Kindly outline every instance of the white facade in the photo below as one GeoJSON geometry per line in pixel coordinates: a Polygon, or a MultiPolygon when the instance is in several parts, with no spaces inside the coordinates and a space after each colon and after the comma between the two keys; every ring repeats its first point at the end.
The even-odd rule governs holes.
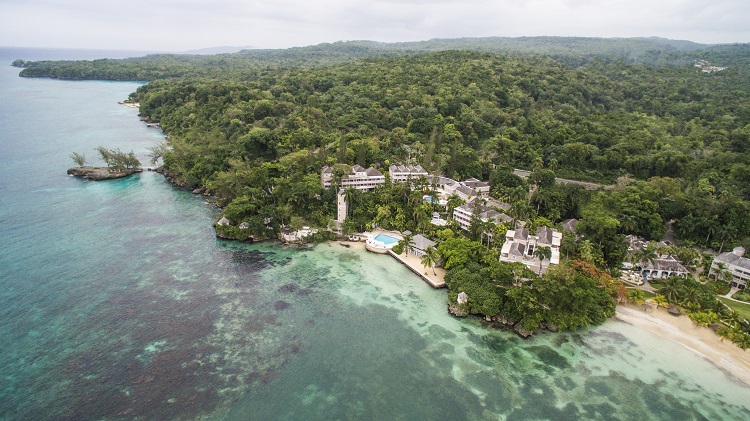
{"type": "Polygon", "coordinates": [[[535,235],[529,234],[528,229],[522,228],[507,231],[505,241],[502,247],[499,260],[502,262],[519,262],[523,263],[533,271],[539,273],[541,267],[541,273],[545,273],[550,265],[555,265],[559,264],[560,258],[560,247],[563,234],[554,229],[546,227],[539,227],[535,235]],[[534,254],[534,250],[541,246],[549,247],[551,251],[551,256],[549,260],[540,261],[534,254]]]}
{"type": "Polygon", "coordinates": [[[750,278],[750,259],[744,257],[745,249],[741,247],[737,247],[731,252],[723,253],[715,257],[709,272],[709,277],[714,279],[720,276],[719,272],[722,268],[732,274],[730,285],[745,289],[750,278]]]}
{"type": "MultiPolygon", "coordinates": [[[[352,187],[359,190],[370,190],[380,185],[385,183],[385,176],[379,171],[372,167],[366,169],[359,165],[354,165],[350,174],[342,176],[340,188],[345,188],[352,187]]],[[[321,171],[321,182],[324,188],[330,188],[333,181],[333,171],[331,167],[325,166],[321,171]]]]}
{"type": "Polygon", "coordinates": [[[474,206],[480,206],[480,210],[478,216],[481,221],[484,222],[492,221],[493,223],[498,224],[512,220],[510,217],[486,206],[480,203],[476,199],[465,204],[455,208],[453,212],[453,218],[464,231],[469,229],[474,211],[474,206]]]}
{"type": "Polygon", "coordinates": [[[421,176],[426,177],[430,174],[420,165],[415,166],[391,165],[389,168],[389,172],[390,178],[392,183],[405,182],[411,179],[415,179],[421,176]]]}

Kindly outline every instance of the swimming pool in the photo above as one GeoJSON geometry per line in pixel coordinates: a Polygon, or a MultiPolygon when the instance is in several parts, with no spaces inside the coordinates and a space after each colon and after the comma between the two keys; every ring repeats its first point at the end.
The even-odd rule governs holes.
{"type": "Polygon", "coordinates": [[[373,239],[380,242],[387,246],[395,244],[400,240],[398,239],[386,234],[379,234],[373,239]]]}
{"type": "Polygon", "coordinates": [[[365,243],[366,249],[372,252],[384,254],[387,253],[398,243],[399,239],[393,236],[385,234],[378,234],[377,236],[368,238],[365,243]]]}

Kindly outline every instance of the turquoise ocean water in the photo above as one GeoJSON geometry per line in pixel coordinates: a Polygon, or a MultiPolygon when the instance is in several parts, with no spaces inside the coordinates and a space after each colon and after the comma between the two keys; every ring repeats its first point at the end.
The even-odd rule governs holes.
{"type": "Polygon", "coordinates": [[[617,321],[576,333],[546,334],[525,341],[471,319],[454,319],[446,313],[445,291],[433,290],[390,258],[329,243],[310,248],[282,247],[274,244],[248,245],[217,241],[210,226],[216,211],[199,197],[172,188],[158,174],[147,172],[120,181],[90,182],[65,176],[71,151],[83,152],[96,164],[94,146],[134,150],[145,163],[147,147],[161,141],[161,133],[138,122],[137,111],[116,104],[139,86],[133,83],[83,82],[17,78],[18,70],[7,65],[14,59],[95,57],[102,52],[4,50],[0,50],[0,399],[0,420],[192,419],[257,420],[404,419],[633,419],[750,419],[750,391],[700,357],[677,345],[617,321]]]}

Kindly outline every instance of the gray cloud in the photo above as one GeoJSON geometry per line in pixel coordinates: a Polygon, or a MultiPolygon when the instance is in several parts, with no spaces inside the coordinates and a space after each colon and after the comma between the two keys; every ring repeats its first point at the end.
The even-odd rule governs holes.
{"type": "Polygon", "coordinates": [[[750,3],[745,0],[452,0],[336,0],[314,1],[288,0],[134,0],[114,3],[88,0],[0,0],[0,13],[5,23],[0,29],[0,45],[18,46],[141,49],[175,51],[221,45],[248,45],[271,48],[307,45],[341,40],[368,39],[387,42],[474,36],[535,36],[542,35],[615,37],[656,36],[707,43],[750,42],[750,26],[744,21],[750,14],[750,3]]]}

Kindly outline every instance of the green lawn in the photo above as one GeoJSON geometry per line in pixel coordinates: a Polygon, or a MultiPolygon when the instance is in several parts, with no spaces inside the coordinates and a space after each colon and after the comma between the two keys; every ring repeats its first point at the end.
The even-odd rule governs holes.
{"type": "Polygon", "coordinates": [[[658,294],[647,291],[644,290],[643,292],[646,299],[653,298],[658,294]]]}
{"type": "MultiPolygon", "coordinates": [[[[642,291],[644,295],[644,299],[654,298],[656,295],[657,294],[648,291],[642,290],[642,291]]],[[[629,290],[635,289],[637,288],[629,287],[625,287],[629,290]]]]}
{"type": "Polygon", "coordinates": [[[743,317],[748,320],[750,320],[750,303],[741,303],[727,299],[723,297],[718,297],[721,301],[727,305],[743,317]]]}

